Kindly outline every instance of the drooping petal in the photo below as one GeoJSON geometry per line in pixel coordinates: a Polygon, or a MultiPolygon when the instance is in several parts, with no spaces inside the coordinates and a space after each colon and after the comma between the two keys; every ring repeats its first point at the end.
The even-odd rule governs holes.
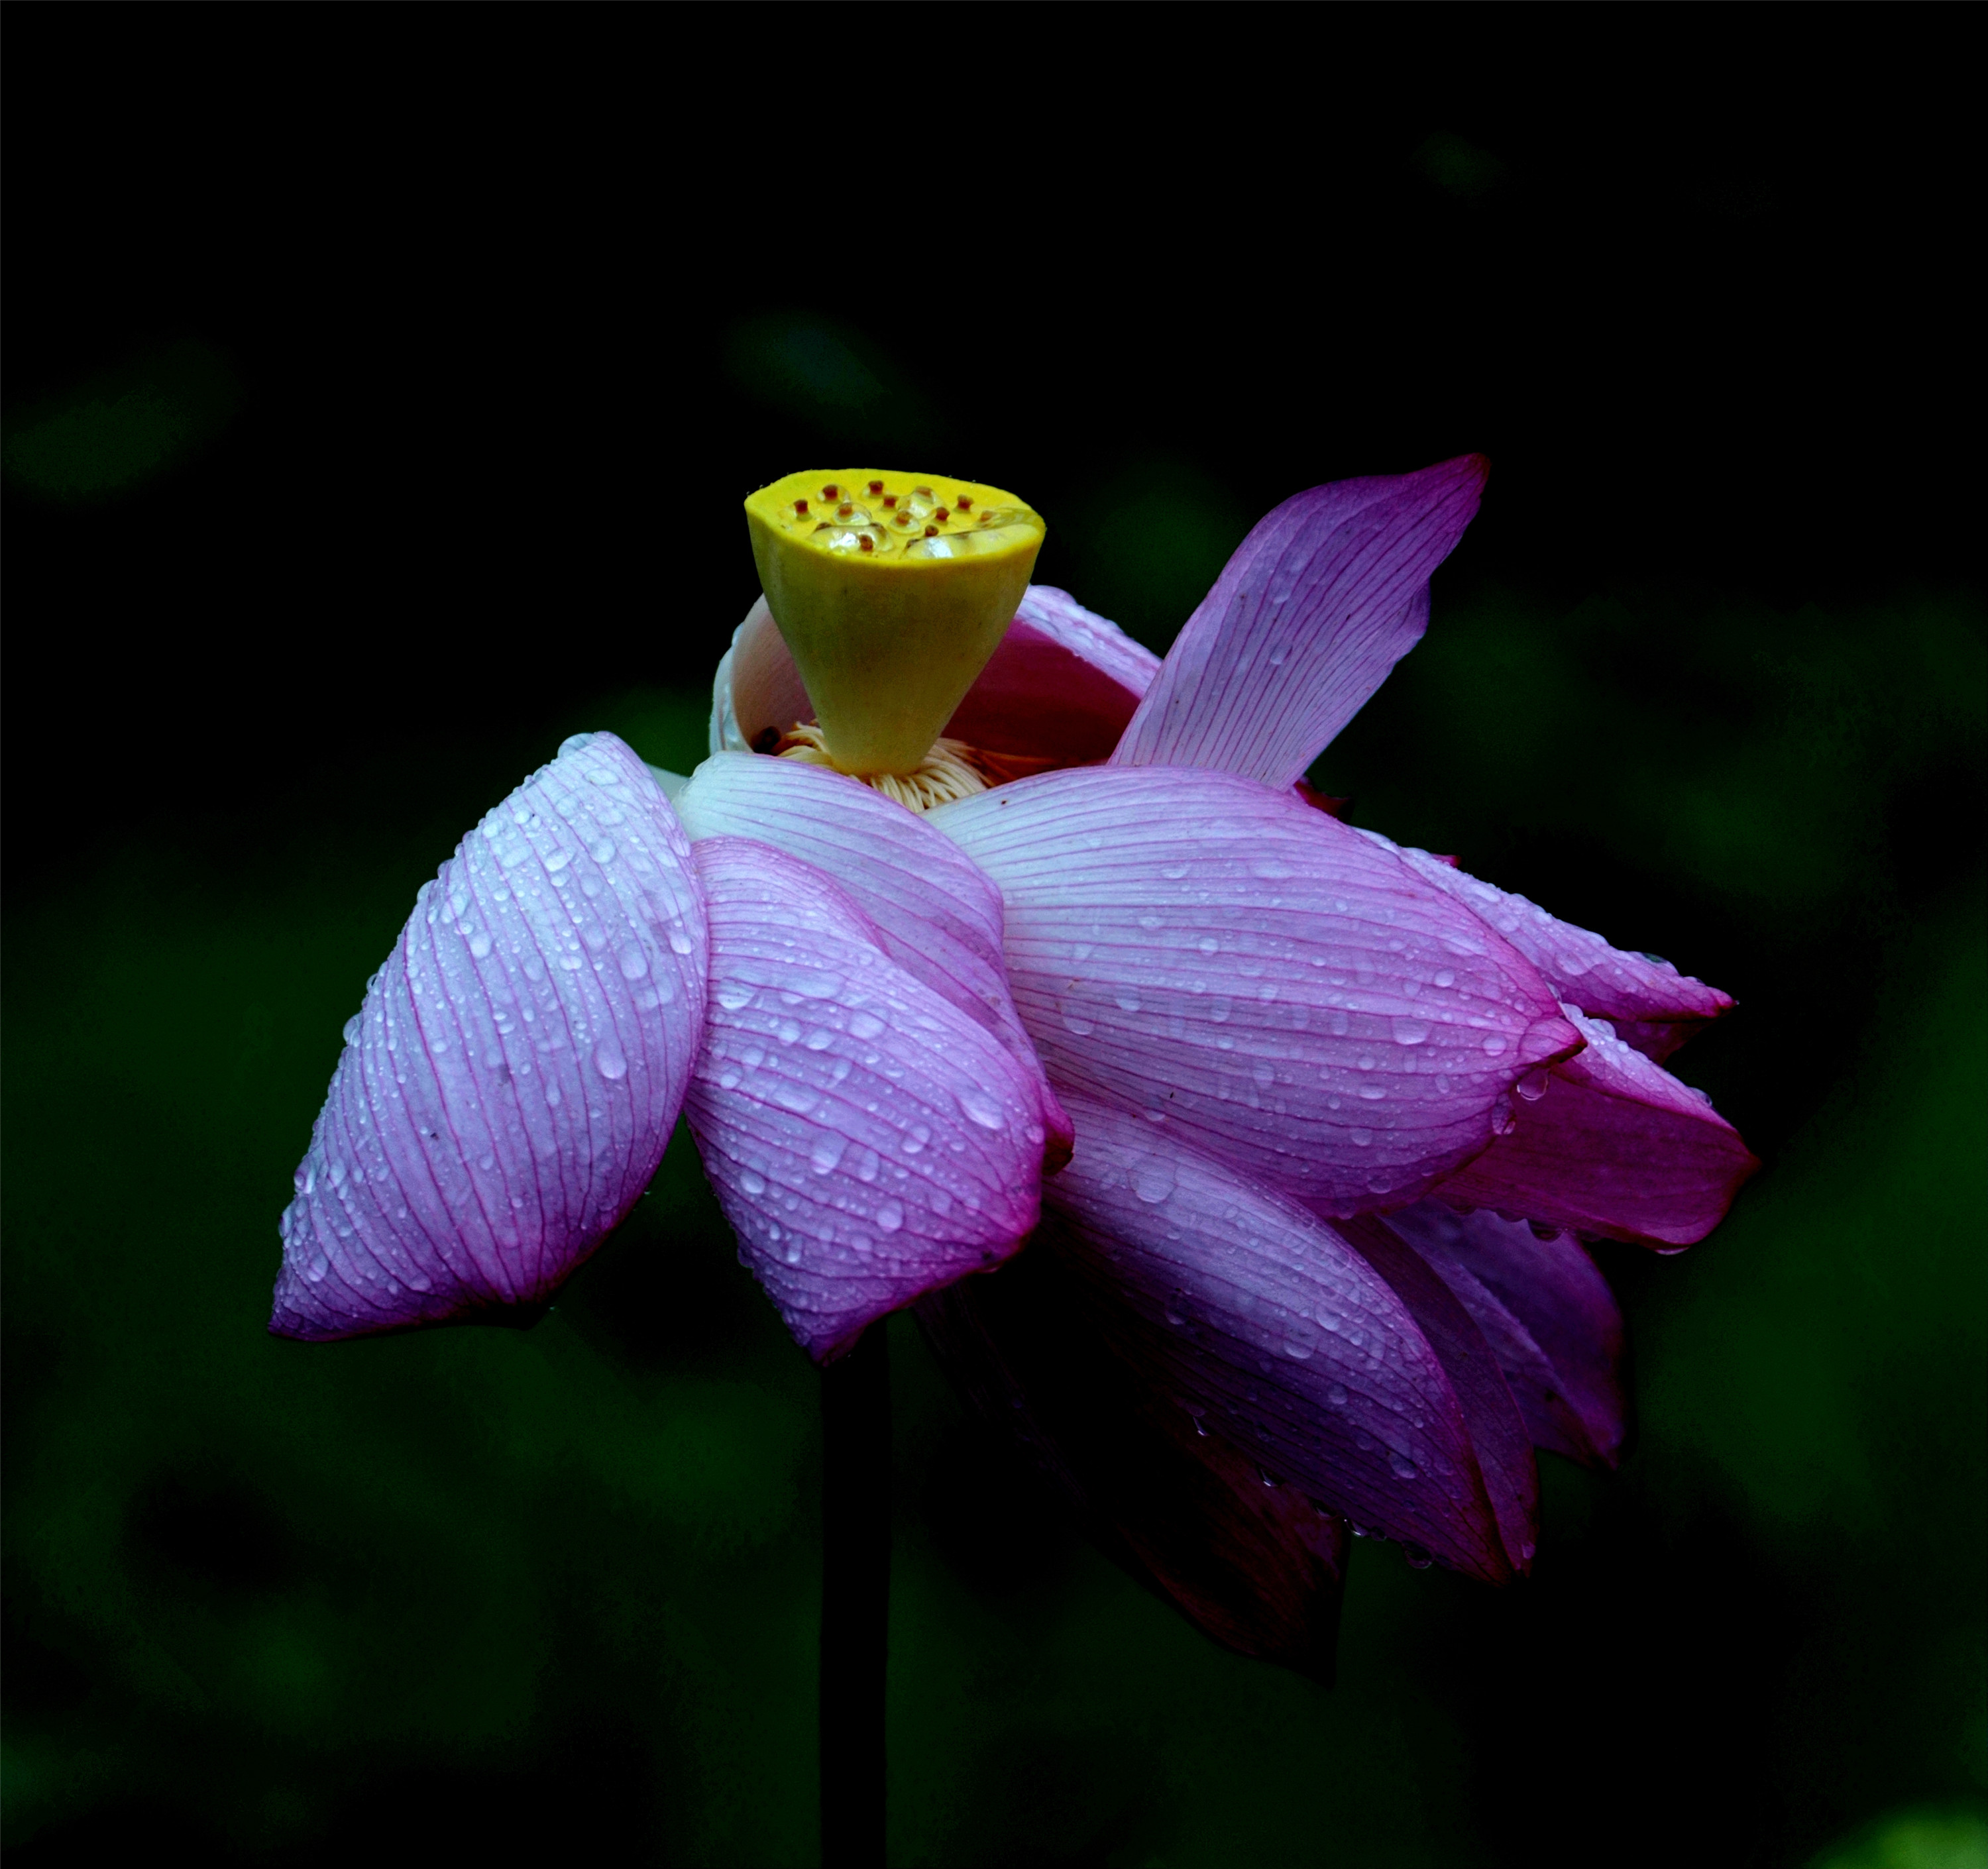
{"type": "Polygon", "coordinates": [[[1253,529],[1180,634],[1114,755],[1114,764],[1200,766],[1239,772],[1280,789],[1293,784],[1363,704],[1427,627],[1428,577],[1456,544],[1476,511],[1488,466],[1481,456],[1466,456],[1408,475],[1350,481],[1311,489],[1283,503],[1253,529]]]}
{"type": "Polygon", "coordinates": [[[1336,1222],[1334,1229],[1395,1289],[1441,1361],[1459,1401],[1508,1559],[1516,1572],[1529,1571],[1538,1539],[1538,1475],[1533,1447],[1523,1418],[1484,1333],[1445,1283],[1395,1232],[1373,1215],[1359,1215],[1336,1222]]]}
{"type": "Polygon", "coordinates": [[[1057,1088],[1141,1112],[1158,1127],[1323,1209],[1347,1213],[1412,1199],[1487,1144],[1506,1088],[1538,1063],[1577,1049],[1581,1039],[1529,963],[1462,907],[1357,833],[1285,793],[1225,773],[1112,766],[1050,773],[945,807],[928,816],[999,884],[1006,906],[1005,952],[1016,1004],[1057,1088]]]}
{"type": "Polygon", "coordinates": [[[1068,1158],[1072,1132],[1012,1002],[1002,955],[1003,912],[999,890],[951,841],[919,817],[855,780],[823,768],[783,759],[725,754],[704,762],[677,801],[680,817],[693,841],[720,835],[756,838],[828,874],[874,924],[892,960],[999,1037],[1036,1089],[1053,1169],[1068,1158]]]}
{"type": "Polygon", "coordinates": [[[701,1039],[707,963],[706,918],[686,838],[638,758],[611,734],[577,738],[485,818],[421,892],[393,954],[368,985],[283,1219],[284,1257],[270,1329],[281,1335],[320,1340],[539,1303],[622,1218],[652,1177],[674,1124],[701,1039]]]}
{"type": "Polygon", "coordinates": [[[766,844],[716,836],[695,845],[711,928],[711,979],[705,1046],[685,1105],[706,1168],[748,1263],[804,1348],[821,1361],[848,1347],[868,1323],[938,1286],[995,1263],[1018,1249],[1036,1222],[1044,1133],[1030,1077],[993,1034],[890,959],[881,931],[824,874],[766,844]]]}
{"type": "Polygon", "coordinates": [[[1620,1373],[1625,1337],[1621,1311],[1604,1277],[1577,1240],[1565,1232],[1540,1235],[1526,1222],[1506,1220],[1486,1209],[1461,1215],[1436,1199],[1388,1214],[1385,1223],[1408,1241],[1445,1280],[1486,1333],[1537,1445],[1587,1464],[1613,1468],[1619,1461],[1625,1432],[1625,1407],[1620,1373]]]}
{"type": "Polygon", "coordinates": [[[1736,1132],[1702,1096],[1614,1036],[1608,1026],[1564,1008],[1588,1043],[1584,1052],[1523,1082],[1512,1105],[1516,1124],[1483,1154],[1439,1184],[1442,1198],[1454,1205],[1489,1207],[1554,1226],[1648,1245],[1682,1247],[1702,1239],[1723,1216],[1742,1182],[1760,1166],[1736,1132]]]}
{"type": "Polygon", "coordinates": [[[1704,1023],[1732,1009],[1731,996],[1679,971],[1672,963],[1645,954],[1616,949],[1599,934],[1559,920],[1524,897],[1506,892],[1458,870],[1453,861],[1411,847],[1398,846],[1372,831],[1361,833],[1397,853],[1427,880],[1473,911],[1533,962],[1561,998],[1592,1018],[1610,1021],[1618,1036],[1658,1062],[1704,1023]]]}
{"type": "Polygon", "coordinates": [[[1087,1293],[1097,1327],[1151,1387],[1192,1411],[1280,1482],[1295,1485],[1331,1511],[1426,1550],[1451,1566],[1495,1581],[1512,1571],[1459,1399],[1443,1364],[1399,1296],[1334,1229],[1283,1197],[1122,1112],[1080,1100],[1073,1104],[1079,1144],[1070,1168],[1046,1188],[1043,1245],[1064,1254],[1087,1293]]]}
{"type": "Polygon", "coordinates": [[[1041,1472],[1107,1554],[1150,1583],[1212,1637],[1240,1653],[1278,1661],[1329,1683],[1344,1581],[1347,1533],[1344,1519],[1320,1509],[1294,1485],[1267,1485],[1256,1463],[1143,1378],[1096,1327],[1086,1293],[1057,1252],[1037,1249],[989,1278],[966,1280],[920,1301],[917,1313],[939,1358],[984,1424],[1041,1472]]]}

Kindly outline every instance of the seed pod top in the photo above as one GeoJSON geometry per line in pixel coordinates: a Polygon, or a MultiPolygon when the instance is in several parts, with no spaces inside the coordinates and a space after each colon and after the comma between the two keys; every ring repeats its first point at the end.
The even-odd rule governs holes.
{"type": "Polygon", "coordinates": [[[993,651],[1019,604],[1045,532],[1043,521],[1024,502],[999,488],[943,476],[854,468],[791,475],[751,495],[745,502],[756,563],[771,612],[796,663],[835,765],[854,774],[915,771],[993,651]]]}

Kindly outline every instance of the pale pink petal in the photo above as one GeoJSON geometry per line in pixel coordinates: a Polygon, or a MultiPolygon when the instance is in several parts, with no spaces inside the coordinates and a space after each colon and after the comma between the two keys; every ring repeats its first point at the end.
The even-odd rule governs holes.
{"type": "Polygon", "coordinates": [[[797,722],[813,722],[816,715],[798,671],[762,594],[735,630],[732,643],[715,671],[709,752],[769,750],[773,741],[797,722]]]}
{"type": "Polygon", "coordinates": [[[1351,481],[1311,489],[1283,503],[1253,529],[1182,631],[1113,757],[1115,764],[1197,766],[1232,771],[1282,789],[1297,780],[1418,639],[1428,621],[1427,583],[1475,515],[1488,466],[1481,456],[1466,456],[1405,476],[1351,481]]]}
{"type": "Polygon", "coordinates": [[[1036,1221],[1044,1133],[1030,1077],[993,1034],[890,959],[880,931],[825,874],[766,844],[717,836],[694,847],[711,926],[711,976],[705,1043],[685,1106],[708,1174],[749,1266],[803,1346],[820,1361],[847,1349],[868,1323],[935,1288],[996,1263],[1019,1247],[1036,1221]]]}
{"type": "Polygon", "coordinates": [[[1277,1661],[1329,1683],[1347,1555],[1346,1521],[1315,1505],[1297,1485],[1269,1484],[1257,1463],[1151,1383],[1097,1327],[1084,1286],[1057,1250],[1040,1248],[1023,1255],[995,1276],[964,1281],[920,1301],[917,1313],[939,1359],[984,1425],[1042,1473],[1107,1555],[1151,1584],[1206,1634],[1239,1653],[1277,1661]]]}
{"type": "Polygon", "coordinates": [[[994,884],[948,839],[922,819],[854,779],[823,768],[789,760],[726,753],[705,762],[677,799],[678,813],[693,841],[717,835],[750,836],[810,864],[833,878],[877,926],[888,955],[923,983],[996,1034],[1036,1087],[1053,1168],[1068,1158],[1071,1131],[1012,1002],[1002,955],[1003,904],[994,884]]]}
{"type": "Polygon", "coordinates": [[[1621,1373],[1625,1337],[1621,1311],[1604,1279],[1576,1239],[1565,1232],[1541,1233],[1523,1221],[1508,1221],[1486,1209],[1461,1215],[1436,1199],[1387,1215],[1386,1223],[1404,1237],[1443,1278],[1485,1332],[1537,1445],[1587,1464],[1611,1468],[1618,1465],[1626,1429],[1621,1373]]]}
{"type": "Polygon", "coordinates": [[[1045,1190],[1043,1247],[1065,1254],[1087,1291],[1098,1330],[1150,1384],[1259,1464],[1270,1480],[1293,1485],[1357,1524],[1421,1546],[1448,1564],[1495,1581],[1512,1571],[1452,1379],[1401,1297],[1334,1229],[1283,1197],[1118,1111],[1080,1101],[1073,1103],[1079,1142],[1070,1167],[1045,1190]]]}
{"type": "Polygon", "coordinates": [[[1453,1205],[1491,1208],[1585,1234],[1652,1245],[1681,1247],[1701,1239],[1723,1216],[1739,1187],[1760,1164],[1707,1099],[1616,1037],[1607,1026],[1567,1007],[1567,1016],[1588,1042],[1581,1054],[1522,1081],[1511,1105],[1515,1125],[1482,1155],[1440,1183],[1441,1198],[1453,1205]]]}
{"type": "Polygon", "coordinates": [[[1538,1539],[1539,1487],[1537,1464],[1527,1427],[1485,1333],[1445,1282],[1395,1232],[1375,1216],[1362,1215],[1334,1222],[1335,1229],[1395,1290],[1439,1357],[1459,1400],[1508,1559],[1516,1572],[1528,1572],[1538,1539]]]}
{"type": "Polygon", "coordinates": [[[1611,1021],[1618,1036],[1658,1060],[1704,1022],[1722,1015],[1733,1006],[1730,995],[1679,972],[1672,963],[1648,955],[1614,948],[1600,935],[1557,918],[1523,896],[1504,891],[1456,869],[1454,860],[1394,843],[1371,831],[1364,833],[1400,856],[1428,880],[1470,908],[1530,960],[1564,1001],[1577,1006],[1589,1017],[1611,1021]]]}
{"type": "Polygon", "coordinates": [[[1168,767],[1071,769],[1023,781],[929,814],[1000,887],[1006,906],[1006,956],[1016,1006],[1057,1087],[1139,1112],[1155,1125],[1309,1202],[1342,1213],[1410,1201],[1489,1142],[1508,1088],[1537,1064],[1577,1049],[1581,1040],[1530,965],[1466,909],[1359,834],[1283,793],[1230,775],[1168,767]]]}
{"type": "Polygon", "coordinates": [[[702,1035],[707,956],[705,912],[686,839],[640,760],[611,734],[578,738],[487,816],[422,891],[393,954],[370,983],[282,1222],[285,1252],[270,1329],[284,1336],[323,1340],[540,1303],[626,1213],[653,1175],[678,1115],[702,1035]]]}

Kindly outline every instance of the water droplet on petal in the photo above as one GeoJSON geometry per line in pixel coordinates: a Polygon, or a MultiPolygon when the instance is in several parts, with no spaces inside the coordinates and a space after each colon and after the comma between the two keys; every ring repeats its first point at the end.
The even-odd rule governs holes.
{"type": "Polygon", "coordinates": [[[596,1046],[593,1053],[593,1064],[601,1076],[610,1082],[617,1082],[626,1076],[628,1069],[627,1061],[612,1035],[602,1037],[596,1046]]]}
{"type": "Polygon", "coordinates": [[[1139,1199],[1151,1205],[1165,1202],[1175,1191],[1177,1183],[1177,1171],[1174,1161],[1165,1157],[1148,1157],[1138,1164],[1132,1171],[1133,1190],[1139,1199]]]}
{"type": "Polygon", "coordinates": [[[766,1185],[762,1177],[750,1168],[741,1172],[739,1184],[743,1192],[749,1197],[756,1198],[765,1192],[766,1185]]]}
{"type": "Polygon", "coordinates": [[[833,1171],[840,1164],[847,1146],[847,1138],[834,1133],[825,1131],[816,1135],[810,1149],[810,1165],[815,1174],[826,1175],[833,1171]]]}
{"type": "Polygon", "coordinates": [[[904,1210],[900,1203],[892,1199],[886,1199],[876,1208],[875,1222],[879,1229],[887,1232],[895,1232],[902,1226],[904,1217],[904,1210]]]}
{"type": "Polygon", "coordinates": [[[1393,1035],[1396,1043],[1405,1046],[1419,1046],[1428,1039],[1432,1029],[1428,1022],[1409,1018],[1396,1017],[1391,1022],[1393,1035]]]}
{"type": "Polygon", "coordinates": [[[715,991],[715,996],[719,1005],[727,1011],[742,1010],[751,1003],[754,995],[754,989],[750,985],[737,980],[725,980],[718,984],[715,991]]]}
{"type": "Polygon", "coordinates": [[[1507,1048],[1507,1041],[1502,1036],[1493,1036],[1486,1037],[1483,1042],[1482,1048],[1486,1055],[1495,1057],[1503,1053],[1507,1048]]]}
{"type": "Polygon", "coordinates": [[[998,1102],[985,1092],[972,1087],[964,1087],[955,1090],[955,1099],[969,1120],[983,1129],[999,1134],[1006,1126],[1006,1117],[998,1102]]]}
{"type": "Polygon", "coordinates": [[[648,972],[648,964],[646,955],[640,945],[630,945],[622,950],[620,958],[620,971],[624,978],[632,981],[643,978],[648,972]]]}
{"type": "Polygon", "coordinates": [[[852,1036],[859,1040],[867,1041],[874,1039],[885,1030],[885,1022],[866,1011],[858,1011],[850,1019],[849,1029],[852,1036]]]}

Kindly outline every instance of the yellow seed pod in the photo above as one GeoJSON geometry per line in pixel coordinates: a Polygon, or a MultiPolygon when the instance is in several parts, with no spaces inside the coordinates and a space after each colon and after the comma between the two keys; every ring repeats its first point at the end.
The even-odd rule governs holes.
{"type": "Polygon", "coordinates": [[[769,606],[806,685],[833,764],[850,774],[908,773],[915,769],[993,652],[1019,604],[1045,533],[1043,520],[1023,502],[999,488],[944,477],[870,469],[793,474],[751,495],[745,502],[754,556],[769,606]]]}

